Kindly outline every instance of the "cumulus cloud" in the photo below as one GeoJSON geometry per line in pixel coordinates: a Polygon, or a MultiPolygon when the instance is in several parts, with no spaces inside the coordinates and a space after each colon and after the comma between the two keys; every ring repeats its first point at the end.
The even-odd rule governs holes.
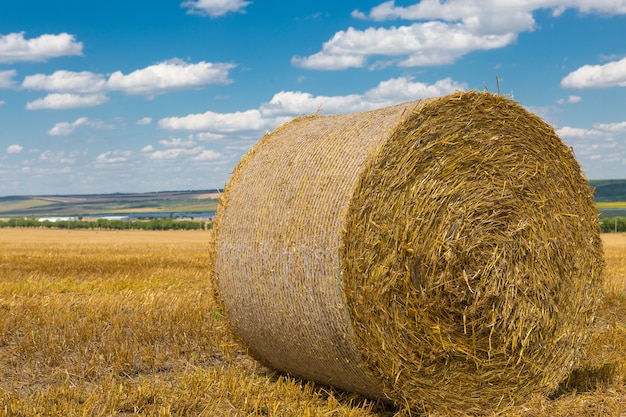
{"type": "Polygon", "coordinates": [[[105,87],[106,81],[103,75],[85,71],[79,72],[75,72],[63,70],[59,70],[50,75],[40,74],[31,75],[25,77],[22,83],[22,87],[32,90],[43,90],[64,93],[100,93],[105,87]]]}
{"type": "Polygon", "coordinates": [[[150,117],[145,117],[140,119],[135,123],[138,125],[147,125],[151,123],[152,122],[152,118],[150,117]]]}
{"type": "Polygon", "coordinates": [[[115,151],[110,151],[99,154],[96,158],[96,164],[100,165],[109,164],[116,164],[126,162],[128,161],[132,154],[132,151],[126,150],[125,151],[119,150],[113,150],[115,151]]]}
{"type": "Polygon", "coordinates": [[[23,151],[24,147],[18,144],[12,144],[14,145],[9,145],[7,148],[7,153],[10,154],[15,154],[20,153],[23,151]]]}
{"type": "Polygon", "coordinates": [[[204,147],[186,148],[175,148],[174,147],[163,150],[154,151],[150,156],[151,159],[175,159],[180,156],[187,155],[199,155],[204,151],[204,147]]]}
{"type": "Polygon", "coordinates": [[[560,137],[565,138],[590,139],[603,137],[604,133],[598,129],[589,129],[573,127],[568,126],[564,126],[556,130],[556,132],[560,137]]]}
{"type": "Polygon", "coordinates": [[[46,150],[39,155],[39,161],[57,164],[70,164],[74,163],[79,155],[80,151],[68,151],[70,152],[62,151],[56,151],[46,150]]]}
{"type": "Polygon", "coordinates": [[[46,61],[47,59],[65,56],[78,56],[82,55],[83,44],[76,41],[75,36],[67,33],[53,34],[44,34],[38,37],[29,39],[25,39],[23,32],[0,35],[0,63],[7,63],[29,61],[46,61]]]}
{"type": "Polygon", "coordinates": [[[618,122],[616,123],[598,123],[594,124],[594,127],[603,131],[618,134],[622,133],[626,133],[626,122],[618,122]]]}
{"type": "Polygon", "coordinates": [[[570,73],[562,79],[561,86],[567,88],[578,88],[576,89],[589,88],[626,87],[626,56],[620,60],[601,65],[585,65],[570,73]]]}
{"type": "Polygon", "coordinates": [[[399,65],[404,67],[441,65],[453,63],[460,57],[473,50],[484,50],[504,47],[516,40],[516,33],[488,34],[473,33],[460,23],[453,24],[434,22],[416,23],[409,26],[386,28],[369,28],[365,30],[359,30],[352,28],[338,32],[327,42],[323,44],[322,51],[307,57],[292,57],[292,64],[299,67],[322,70],[356,67],[364,67],[367,56],[376,56],[407,57],[399,61],[399,65]]]}
{"type": "MultiPolygon", "coordinates": [[[[107,92],[112,91],[119,91],[129,94],[153,95],[183,89],[200,88],[210,84],[227,84],[232,82],[228,75],[230,70],[236,65],[228,63],[211,63],[202,61],[198,63],[187,63],[181,60],[173,59],[125,74],[120,71],[113,72],[108,78],[101,74],[86,71],[76,72],[61,70],[49,75],[43,74],[36,74],[25,77],[22,83],[23,88],[33,90],[44,90],[54,93],[28,103],[26,108],[30,110],[47,109],[62,109],[95,106],[108,101],[107,92]]],[[[9,81],[12,75],[7,73],[3,76],[9,81]]],[[[2,86],[3,77],[0,72],[0,88],[2,86]]],[[[141,120],[147,124],[149,119],[145,118],[141,120]]]]}
{"type": "Polygon", "coordinates": [[[222,157],[222,156],[223,155],[218,152],[211,150],[203,150],[202,152],[192,158],[193,160],[198,161],[213,161],[218,159],[222,157]]]}
{"type": "Polygon", "coordinates": [[[222,16],[228,13],[233,12],[245,13],[245,7],[252,3],[251,2],[240,0],[189,0],[181,3],[181,6],[188,9],[187,14],[196,14],[209,16],[213,18],[222,16]]]}
{"type": "Polygon", "coordinates": [[[227,84],[233,82],[228,77],[228,71],[236,66],[234,64],[201,62],[194,64],[189,64],[179,60],[174,60],[153,65],[126,75],[119,71],[113,72],[107,82],[108,89],[122,91],[128,94],[154,94],[167,91],[200,87],[210,84],[227,84]]]}
{"type": "Polygon", "coordinates": [[[577,103],[582,101],[582,97],[574,95],[571,95],[566,98],[564,98],[557,100],[557,103],[560,104],[570,104],[577,103]]]}
{"type": "Polygon", "coordinates": [[[358,10],[351,12],[354,18],[379,22],[399,19],[417,22],[407,25],[388,27],[372,27],[362,30],[351,27],[336,33],[322,45],[322,50],[307,57],[294,56],[291,63],[295,66],[320,70],[333,70],[367,66],[368,57],[380,56],[392,59],[397,65],[406,67],[444,65],[452,63],[472,51],[501,48],[515,42],[519,33],[536,30],[537,26],[532,12],[541,9],[552,9],[555,18],[569,8],[576,9],[584,13],[626,14],[626,3],[609,0],[520,0],[513,2],[505,2],[497,0],[424,0],[408,6],[397,6],[392,0],[381,3],[368,13],[358,10]]]}
{"type": "Polygon", "coordinates": [[[26,104],[26,109],[29,110],[52,109],[65,109],[81,107],[91,107],[99,105],[109,100],[107,96],[103,94],[84,94],[86,95],[68,93],[60,94],[54,93],[56,94],[50,94],[45,97],[37,99],[26,104]]]}
{"type": "Polygon", "coordinates": [[[0,71],[0,89],[6,89],[13,88],[15,85],[14,77],[16,76],[16,71],[14,70],[4,70],[0,71]]]}
{"type": "Polygon", "coordinates": [[[168,139],[160,140],[159,143],[163,146],[170,148],[177,147],[190,147],[195,145],[197,143],[191,139],[183,140],[185,139],[177,138],[172,138],[168,139]]]}
{"type": "Polygon", "coordinates": [[[226,113],[217,113],[210,111],[200,114],[192,114],[181,117],[168,117],[159,120],[158,126],[164,129],[173,130],[202,130],[222,132],[231,132],[241,130],[259,130],[269,125],[268,122],[263,118],[259,110],[254,109],[240,112],[226,113]]]}
{"type": "Polygon", "coordinates": [[[414,81],[412,77],[400,77],[384,81],[363,94],[353,94],[341,96],[315,96],[307,92],[282,91],[274,95],[269,102],[263,104],[257,109],[253,109],[242,112],[226,113],[216,113],[211,111],[179,117],[170,117],[159,120],[158,125],[162,129],[214,132],[222,133],[238,131],[272,129],[298,115],[309,114],[320,112],[327,114],[372,110],[401,102],[448,94],[458,90],[464,90],[468,87],[463,83],[456,82],[449,78],[442,79],[432,84],[414,81]]]}
{"type": "Polygon", "coordinates": [[[363,95],[355,94],[340,96],[314,96],[309,93],[297,92],[280,92],[274,95],[270,101],[261,106],[261,113],[266,116],[292,116],[315,113],[319,111],[326,113],[340,113],[370,110],[395,104],[401,102],[448,94],[458,90],[463,90],[467,88],[466,84],[456,82],[449,78],[442,79],[432,84],[417,82],[411,77],[399,77],[380,82],[377,86],[367,91],[363,95]]]}
{"type": "Polygon", "coordinates": [[[110,126],[101,121],[96,121],[90,120],[86,117],[82,117],[72,122],[61,122],[54,125],[47,133],[52,136],[61,136],[68,135],[74,132],[78,127],[82,126],[86,126],[97,129],[109,128],[110,126]]]}

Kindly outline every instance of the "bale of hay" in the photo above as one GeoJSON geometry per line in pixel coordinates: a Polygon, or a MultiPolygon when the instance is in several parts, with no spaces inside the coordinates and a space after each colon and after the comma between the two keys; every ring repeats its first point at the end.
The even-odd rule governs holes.
{"type": "Polygon", "coordinates": [[[407,103],[368,112],[331,116],[299,117],[267,135],[240,161],[227,185],[216,216],[213,279],[220,302],[234,332],[242,338],[255,356],[274,369],[432,414],[481,414],[522,403],[532,394],[550,394],[579,361],[601,296],[600,281],[603,262],[598,220],[591,190],[572,152],[546,123],[505,96],[472,91],[407,103]]]}

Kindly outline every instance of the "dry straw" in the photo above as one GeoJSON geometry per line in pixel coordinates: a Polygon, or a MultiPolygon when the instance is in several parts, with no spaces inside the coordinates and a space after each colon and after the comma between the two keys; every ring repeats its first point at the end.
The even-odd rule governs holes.
{"type": "Polygon", "coordinates": [[[331,116],[299,117],[265,136],[240,162],[226,188],[216,219],[214,280],[220,302],[234,330],[259,359],[275,369],[431,414],[484,414],[521,404],[533,394],[551,394],[580,360],[601,295],[602,248],[592,192],[571,150],[563,144],[550,126],[506,97],[474,91],[407,103],[368,112],[331,116]]]}

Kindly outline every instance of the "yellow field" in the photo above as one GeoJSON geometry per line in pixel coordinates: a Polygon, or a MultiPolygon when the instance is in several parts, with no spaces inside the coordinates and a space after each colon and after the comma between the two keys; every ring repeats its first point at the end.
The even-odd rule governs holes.
{"type": "MultiPolygon", "coordinates": [[[[270,371],[249,358],[241,344],[230,335],[213,299],[208,273],[210,231],[73,231],[49,229],[0,229],[0,416],[107,416],[111,415],[184,416],[405,416],[409,413],[374,403],[356,395],[345,393],[270,371]]],[[[626,235],[604,235],[607,265],[605,288],[606,295],[586,359],[552,399],[534,398],[524,407],[504,411],[502,416],[626,416],[626,235]]]]}

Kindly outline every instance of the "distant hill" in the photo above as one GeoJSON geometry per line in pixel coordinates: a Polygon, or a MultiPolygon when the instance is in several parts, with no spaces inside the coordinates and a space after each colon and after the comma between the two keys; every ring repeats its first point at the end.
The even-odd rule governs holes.
{"type": "MultiPolygon", "coordinates": [[[[210,212],[216,210],[222,190],[171,191],[140,193],[124,193],[77,195],[53,195],[0,197],[0,217],[18,217],[31,216],[35,217],[54,216],[86,216],[98,214],[162,213],[183,212],[210,212]]],[[[626,215],[626,179],[614,179],[610,180],[589,180],[590,185],[595,188],[595,200],[605,216],[626,215]],[[625,204],[607,204],[619,202],[625,204]]]]}
{"type": "Polygon", "coordinates": [[[591,186],[595,188],[595,202],[626,202],[626,179],[612,179],[610,180],[590,180],[589,182],[591,186]]]}
{"type": "Polygon", "coordinates": [[[18,196],[0,197],[0,217],[31,216],[35,217],[50,216],[87,216],[97,214],[163,213],[180,212],[208,212],[216,210],[221,191],[215,190],[183,191],[172,191],[141,193],[115,193],[109,194],[18,196]]]}

